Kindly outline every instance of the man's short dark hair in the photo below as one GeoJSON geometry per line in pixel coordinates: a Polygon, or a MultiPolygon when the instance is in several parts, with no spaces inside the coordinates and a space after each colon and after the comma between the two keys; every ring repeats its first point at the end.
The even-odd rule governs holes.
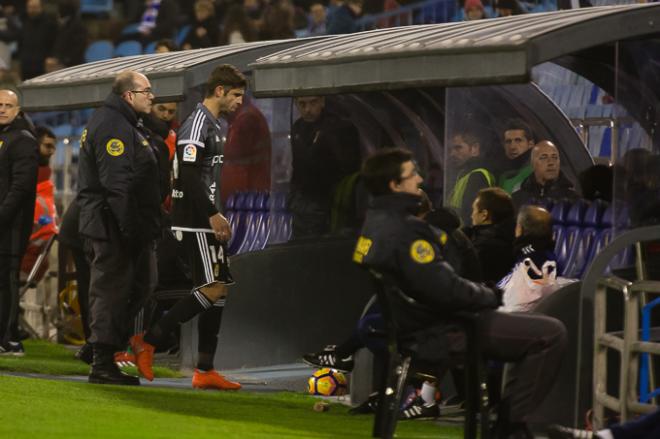
{"type": "Polygon", "coordinates": [[[514,207],[511,196],[501,188],[495,187],[482,189],[476,194],[477,206],[479,210],[486,210],[488,213],[490,221],[495,224],[499,223],[514,216],[514,207]]]}
{"type": "Polygon", "coordinates": [[[154,47],[154,49],[158,49],[160,47],[165,47],[171,52],[179,50],[176,44],[173,40],[168,38],[164,38],[157,41],[154,47]]]}
{"type": "Polygon", "coordinates": [[[135,89],[135,72],[131,70],[126,70],[121,72],[116,76],[112,86],[112,92],[117,95],[121,95],[126,92],[135,89]]]}
{"type": "Polygon", "coordinates": [[[41,140],[44,136],[45,137],[56,139],[56,137],[52,130],[47,127],[43,126],[36,126],[35,129],[36,136],[37,140],[41,140]]]}
{"type": "Polygon", "coordinates": [[[387,148],[378,151],[367,158],[362,166],[361,175],[368,191],[374,196],[384,195],[391,192],[389,185],[390,181],[400,182],[402,168],[402,164],[412,160],[413,156],[412,152],[402,148],[387,148]]]}
{"type": "Polygon", "coordinates": [[[544,237],[552,237],[552,219],[550,213],[542,207],[531,205],[527,205],[520,208],[518,215],[517,221],[521,228],[523,236],[544,237]]]}
{"type": "Polygon", "coordinates": [[[461,138],[466,144],[471,145],[479,144],[481,143],[479,137],[474,133],[468,130],[458,130],[453,133],[452,138],[455,137],[461,137],[461,138]]]}
{"type": "Polygon", "coordinates": [[[234,66],[228,64],[224,64],[216,67],[212,72],[206,84],[206,97],[210,97],[213,96],[215,90],[218,86],[222,86],[225,92],[232,89],[247,88],[247,81],[244,75],[234,66]]]}
{"type": "Polygon", "coordinates": [[[514,130],[519,130],[523,131],[528,141],[534,141],[534,135],[529,125],[522,120],[517,118],[513,119],[509,119],[505,124],[504,130],[502,132],[504,138],[504,132],[514,130]]]}

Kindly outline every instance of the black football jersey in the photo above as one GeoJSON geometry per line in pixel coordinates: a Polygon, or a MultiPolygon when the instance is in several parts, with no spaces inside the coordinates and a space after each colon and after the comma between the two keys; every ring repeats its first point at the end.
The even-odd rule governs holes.
{"type": "Polygon", "coordinates": [[[178,131],[176,152],[173,164],[172,219],[172,229],[181,231],[212,232],[209,223],[209,217],[221,211],[221,204],[219,186],[223,155],[224,140],[220,123],[204,105],[199,103],[196,108],[182,124],[178,131]]]}

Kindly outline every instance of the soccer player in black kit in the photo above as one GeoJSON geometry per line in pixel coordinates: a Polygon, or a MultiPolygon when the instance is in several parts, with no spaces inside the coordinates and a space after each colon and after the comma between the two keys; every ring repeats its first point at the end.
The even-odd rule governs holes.
{"type": "Polygon", "coordinates": [[[223,158],[223,142],[218,117],[235,112],[241,104],[247,83],[245,77],[232,65],[220,65],[213,70],[207,82],[204,99],[183,123],[178,132],[176,154],[173,165],[174,182],[173,186],[172,229],[185,248],[190,266],[194,287],[191,294],[175,304],[171,310],[144,334],[132,337],[131,342],[139,372],[149,380],[153,379],[152,363],[155,345],[178,325],[199,315],[198,330],[199,334],[198,361],[192,381],[193,387],[223,390],[238,390],[242,385],[228,380],[214,370],[213,360],[215,355],[227,288],[233,282],[226,253],[226,245],[231,236],[231,229],[226,219],[221,213],[221,208],[219,184],[223,158]]]}

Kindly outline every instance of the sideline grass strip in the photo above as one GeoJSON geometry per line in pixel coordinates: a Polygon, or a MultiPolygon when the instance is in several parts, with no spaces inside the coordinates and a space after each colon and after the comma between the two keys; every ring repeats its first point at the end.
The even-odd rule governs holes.
{"type": "MultiPolygon", "coordinates": [[[[0,437],[17,439],[50,438],[99,438],[143,439],[154,438],[190,439],[215,438],[259,438],[295,439],[336,438],[369,438],[373,419],[371,416],[349,416],[345,406],[333,405],[328,412],[318,413],[311,410],[315,399],[311,396],[290,393],[215,392],[139,387],[103,386],[0,375],[0,399],[3,403],[0,413],[0,437]]],[[[397,437],[414,439],[431,438],[462,439],[460,428],[439,426],[431,422],[400,422],[397,431],[397,437]]]]}
{"type": "MultiPolygon", "coordinates": [[[[41,340],[26,340],[24,344],[26,355],[22,357],[4,356],[0,356],[0,370],[22,373],[36,373],[50,375],[87,375],[89,372],[89,366],[74,358],[74,352],[61,345],[41,340]]],[[[180,373],[171,369],[162,367],[154,367],[154,373],[156,377],[164,378],[181,377],[180,373]]],[[[128,368],[124,370],[128,373],[137,374],[137,371],[133,368],[128,368]]]]}

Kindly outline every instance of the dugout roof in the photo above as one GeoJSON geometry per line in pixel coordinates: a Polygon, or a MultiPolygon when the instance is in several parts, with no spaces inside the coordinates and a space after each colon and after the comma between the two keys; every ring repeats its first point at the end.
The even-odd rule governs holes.
{"type": "Polygon", "coordinates": [[[293,40],[258,42],[193,50],[115,58],[71,67],[31,79],[20,85],[23,97],[23,109],[27,111],[40,111],[82,108],[99,105],[109,93],[114,76],[119,72],[126,69],[131,69],[147,74],[157,95],[157,101],[168,101],[183,100],[187,90],[205,82],[213,68],[222,62],[232,64],[244,72],[250,69],[248,65],[258,58],[274,52],[308,42],[319,38],[293,40]]]}
{"type": "Polygon", "coordinates": [[[391,28],[339,36],[309,43],[264,56],[253,65],[254,92],[257,97],[321,94],[393,89],[421,86],[454,86],[525,82],[529,80],[532,67],[538,64],[604,44],[658,33],[660,26],[660,4],[597,7],[524,15],[484,20],[391,28]]]}

